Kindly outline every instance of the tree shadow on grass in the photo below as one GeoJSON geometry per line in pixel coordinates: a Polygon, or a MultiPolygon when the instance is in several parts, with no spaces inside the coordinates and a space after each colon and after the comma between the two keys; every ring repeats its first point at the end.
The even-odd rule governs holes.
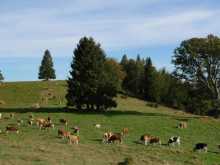
{"type": "MultiPolygon", "coordinates": [[[[109,117],[124,115],[124,116],[128,115],[135,116],[143,116],[160,117],[167,117],[179,119],[177,118],[179,117],[171,114],[167,114],[155,112],[143,112],[131,110],[124,111],[120,110],[99,111],[92,111],[84,110],[70,109],[63,107],[46,107],[44,108],[37,109],[29,108],[0,108],[0,113],[26,113],[30,112],[35,113],[70,113],[74,114],[97,115],[103,115],[109,117]]],[[[185,120],[187,120],[191,118],[196,118],[192,116],[193,117],[184,117],[185,120]]]]}

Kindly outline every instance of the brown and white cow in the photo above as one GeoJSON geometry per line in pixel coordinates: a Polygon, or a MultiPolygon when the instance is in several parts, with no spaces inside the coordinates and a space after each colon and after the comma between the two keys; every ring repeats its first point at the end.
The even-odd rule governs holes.
{"type": "Polygon", "coordinates": [[[120,143],[122,143],[122,134],[120,133],[114,133],[109,137],[107,142],[110,143],[115,143],[117,141],[120,143]]]}
{"type": "Polygon", "coordinates": [[[161,142],[159,138],[157,137],[152,136],[147,134],[143,135],[142,135],[140,139],[140,140],[144,145],[148,145],[149,143],[152,144],[161,144],[161,142]]]}

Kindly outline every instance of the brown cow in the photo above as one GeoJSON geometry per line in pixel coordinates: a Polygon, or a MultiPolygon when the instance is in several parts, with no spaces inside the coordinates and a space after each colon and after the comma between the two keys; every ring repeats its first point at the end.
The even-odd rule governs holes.
{"type": "Polygon", "coordinates": [[[18,135],[19,131],[17,127],[10,126],[7,126],[6,129],[6,133],[11,132],[16,132],[18,135]]]}
{"type": "Polygon", "coordinates": [[[46,121],[46,119],[42,118],[37,118],[36,121],[37,126],[39,126],[43,125],[46,121]]]}
{"type": "Polygon", "coordinates": [[[123,128],[122,131],[122,135],[124,136],[128,134],[129,130],[128,128],[123,128]]]}
{"type": "Polygon", "coordinates": [[[157,137],[152,137],[150,140],[150,144],[157,144],[161,145],[161,142],[159,138],[157,137]]]}
{"type": "Polygon", "coordinates": [[[54,128],[55,127],[54,124],[47,122],[42,123],[44,124],[40,124],[40,129],[41,129],[44,128],[42,129],[50,128],[54,128]]]}
{"type": "Polygon", "coordinates": [[[147,134],[143,135],[142,135],[140,139],[140,141],[144,143],[144,145],[148,145],[149,144],[147,143],[154,144],[156,143],[161,144],[161,142],[159,138],[157,137],[152,136],[147,134]]]}
{"type": "Polygon", "coordinates": [[[113,143],[117,141],[120,143],[122,143],[122,137],[121,133],[113,133],[108,139],[108,143],[113,143]]]}
{"type": "Polygon", "coordinates": [[[79,142],[79,136],[74,135],[70,135],[68,136],[69,142],[70,144],[74,143],[72,144],[78,144],[79,142]]]}
{"type": "Polygon", "coordinates": [[[68,138],[68,137],[70,134],[70,132],[68,131],[63,130],[65,129],[59,129],[58,132],[58,136],[61,136],[63,138],[68,138]]]}

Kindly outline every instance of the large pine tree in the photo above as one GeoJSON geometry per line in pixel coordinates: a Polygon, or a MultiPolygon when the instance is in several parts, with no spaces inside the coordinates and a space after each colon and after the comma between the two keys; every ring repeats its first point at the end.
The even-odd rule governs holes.
{"type": "Polygon", "coordinates": [[[40,68],[39,69],[39,74],[38,78],[41,79],[47,80],[52,79],[56,79],[55,71],[53,67],[53,62],[51,54],[49,50],[46,50],[43,57],[40,68]]]}
{"type": "Polygon", "coordinates": [[[74,52],[73,63],[72,61],[71,67],[70,76],[68,80],[68,91],[66,96],[67,100],[67,105],[72,106],[76,105],[77,109],[87,109],[91,110],[96,108],[97,110],[101,109],[105,109],[116,106],[115,102],[112,98],[116,95],[116,91],[114,87],[109,83],[107,81],[106,75],[108,74],[105,70],[105,62],[106,60],[104,51],[101,48],[100,44],[98,44],[91,38],[84,37],[80,40],[78,45],[74,52]]]}

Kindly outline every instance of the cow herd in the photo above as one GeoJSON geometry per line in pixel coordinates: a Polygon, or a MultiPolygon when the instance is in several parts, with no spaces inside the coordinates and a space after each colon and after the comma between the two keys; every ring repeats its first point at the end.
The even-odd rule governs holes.
{"type": "MultiPolygon", "coordinates": [[[[123,128],[120,133],[107,132],[103,133],[102,142],[102,143],[107,144],[112,144],[118,142],[120,145],[122,142],[124,137],[125,138],[129,133],[129,128],[123,128]]],[[[74,126],[73,128],[72,126],[72,132],[65,130],[65,128],[59,128],[58,131],[58,137],[62,138],[63,139],[68,139],[69,143],[72,144],[79,144],[80,140],[79,132],[80,130],[78,126],[74,126]]],[[[33,115],[29,115],[27,123],[30,127],[31,126],[35,124],[40,130],[47,129],[54,129],[55,125],[52,120],[51,117],[45,118],[34,118],[34,116],[33,115]]],[[[149,134],[145,134],[140,136],[139,141],[142,144],[147,145],[151,144],[155,144],[162,145],[161,140],[159,137],[153,136],[149,134]]],[[[20,133],[19,127],[21,124],[25,124],[23,120],[19,119],[18,121],[17,119],[17,124],[8,124],[5,129],[5,133],[14,132],[18,134],[20,133]]],[[[173,136],[168,139],[166,145],[171,146],[180,146],[181,144],[181,137],[179,136],[173,136]]],[[[202,151],[207,152],[209,146],[205,143],[196,143],[194,147],[193,151],[202,151]]],[[[185,129],[187,128],[187,122],[180,122],[176,128],[185,129]]],[[[0,119],[9,119],[15,117],[15,114],[13,113],[10,114],[9,117],[6,116],[3,118],[3,116],[0,112],[0,119]]],[[[68,125],[68,121],[66,119],[60,118],[62,119],[59,119],[60,124],[66,126],[68,125]]],[[[95,129],[99,129],[101,128],[101,124],[94,124],[95,129]]],[[[220,150],[220,145],[218,147],[220,150]]],[[[1,129],[0,133],[2,133],[1,129]]]]}

